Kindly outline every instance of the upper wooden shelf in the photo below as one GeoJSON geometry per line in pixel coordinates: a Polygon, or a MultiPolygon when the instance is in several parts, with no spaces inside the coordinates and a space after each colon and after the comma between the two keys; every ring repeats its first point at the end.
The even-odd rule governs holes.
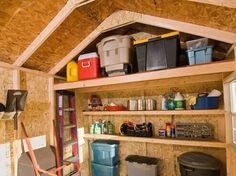
{"type": "Polygon", "coordinates": [[[216,110],[178,110],[158,111],[85,111],[84,110],[83,115],[94,116],[111,115],[147,115],[222,115],[224,114],[224,110],[218,109],[214,109],[216,110]]]}
{"type": "Polygon", "coordinates": [[[191,76],[204,75],[214,74],[227,72],[231,72],[235,70],[235,61],[233,60],[226,61],[228,60],[221,62],[215,62],[207,64],[189,66],[176,68],[161,70],[149,72],[132,74],[128,75],[113,77],[100,78],[91,80],[87,80],[75,82],[62,83],[56,84],[54,86],[54,90],[55,90],[78,89],[96,87],[114,85],[120,84],[135,83],[146,81],[149,81],[165,79],[183,77],[187,77],[191,76]]]}
{"type": "Polygon", "coordinates": [[[153,143],[160,144],[175,145],[190,146],[203,147],[222,148],[226,148],[226,144],[222,142],[216,141],[208,141],[184,140],[169,138],[160,138],[154,137],[150,138],[146,137],[135,137],[125,136],[113,135],[95,134],[84,134],[84,138],[90,140],[100,139],[109,140],[114,140],[132,142],[153,143]]]}

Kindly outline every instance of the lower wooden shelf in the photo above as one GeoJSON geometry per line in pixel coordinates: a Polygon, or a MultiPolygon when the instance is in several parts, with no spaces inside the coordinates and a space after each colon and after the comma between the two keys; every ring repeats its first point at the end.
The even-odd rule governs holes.
{"type": "Polygon", "coordinates": [[[189,140],[185,140],[170,138],[160,138],[154,137],[150,138],[142,137],[135,137],[127,136],[113,135],[95,134],[84,134],[84,138],[88,140],[100,139],[113,140],[124,141],[133,142],[152,143],[161,144],[174,145],[191,146],[202,147],[221,148],[226,148],[226,144],[223,142],[218,141],[214,140],[210,141],[201,141],[189,140]]]}
{"type": "MultiPolygon", "coordinates": [[[[105,115],[140,115],[222,115],[225,113],[223,109],[211,109],[207,110],[167,110],[143,111],[84,111],[83,114],[84,115],[98,116],[105,115]]],[[[215,116],[211,116],[213,117],[215,116]]]]}

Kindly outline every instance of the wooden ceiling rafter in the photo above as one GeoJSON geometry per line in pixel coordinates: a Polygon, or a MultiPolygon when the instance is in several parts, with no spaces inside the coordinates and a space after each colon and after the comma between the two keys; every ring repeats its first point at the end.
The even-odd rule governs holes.
{"type": "Polygon", "coordinates": [[[226,7],[231,8],[236,8],[236,1],[234,0],[189,0],[189,1],[201,3],[204,3],[213,5],[226,7]]]}
{"type": "Polygon", "coordinates": [[[51,21],[44,29],[34,40],[24,51],[16,60],[13,64],[13,65],[18,66],[18,67],[23,65],[31,56],[48,38],[60,25],[75,9],[79,7],[87,4],[96,0],[68,0],[68,1],[66,4],[51,21]]]}
{"type": "Polygon", "coordinates": [[[206,37],[217,40],[232,44],[236,42],[236,34],[232,32],[229,32],[216,29],[199,25],[167,19],[138,13],[121,10],[121,11],[116,12],[111,15],[105,20],[91,33],[71,51],[49,71],[49,74],[56,74],[61,69],[71,60],[75,57],[86,47],[102,33],[107,31],[134,23],[140,23],[158,27],[160,27],[183,32],[206,37]],[[127,18],[122,18],[125,16],[127,18]]]}

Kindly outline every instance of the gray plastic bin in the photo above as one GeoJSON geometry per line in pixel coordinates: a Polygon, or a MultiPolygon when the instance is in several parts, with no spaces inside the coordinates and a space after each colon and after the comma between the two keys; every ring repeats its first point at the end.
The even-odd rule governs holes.
{"type": "Polygon", "coordinates": [[[159,166],[159,159],[157,158],[148,157],[136,155],[130,155],[126,157],[127,170],[128,176],[158,176],[160,175],[159,166]]]}

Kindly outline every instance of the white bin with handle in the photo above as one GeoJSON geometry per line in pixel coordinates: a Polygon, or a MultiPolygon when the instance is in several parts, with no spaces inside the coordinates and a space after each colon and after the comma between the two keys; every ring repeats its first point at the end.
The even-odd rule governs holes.
{"type": "Polygon", "coordinates": [[[120,66],[123,64],[131,64],[132,66],[133,50],[133,39],[131,36],[127,35],[113,35],[115,36],[110,36],[105,38],[101,40],[101,42],[97,44],[98,51],[100,58],[100,64],[103,69],[105,66],[107,73],[116,71],[116,69],[120,71],[123,67],[120,66]]]}

